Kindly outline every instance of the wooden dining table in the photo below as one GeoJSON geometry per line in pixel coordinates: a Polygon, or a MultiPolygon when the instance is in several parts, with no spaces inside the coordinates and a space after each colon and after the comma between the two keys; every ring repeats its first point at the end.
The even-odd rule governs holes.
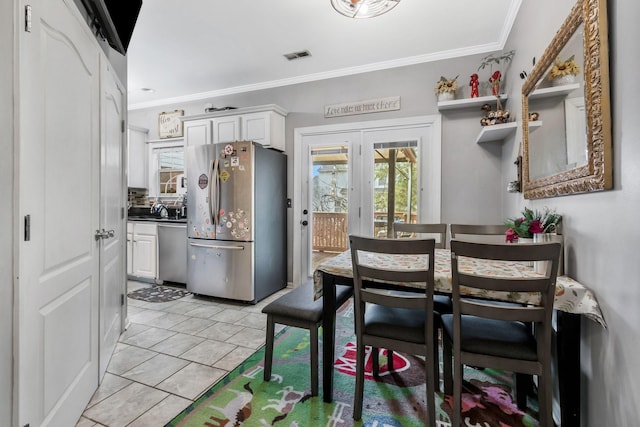
{"type": "MultiPolygon", "coordinates": [[[[581,315],[606,327],[606,323],[594,294],[585,286],[566,276],[558,276],[556,283],[556,295],[554,301],[555,337],[557,353],[557,366],[561,408],[561,421],[563,426],[580,426],[580,329],[581,315]]],[[[335,345],[336,285],[353,285],[353,273],[350,251],[345,251],[319,265],[314,272],[314,297],[323,297],[323,400],[330,403],[333,399],[333,369],[335,357],[335,345]]],[[[460,258],[460,267],[475,274],[512,277],[532,277],[538,275],[532,265],[520,262],[477,260],[460,258]]],[[[435,292],[443,294],[452,294],[451,254],[448,249],[436,249],[434,262],[435,292]]],[[[391,269],[408,268],[420,263],[424,265],[424,258],[420,256],[409,257],[384,254],[366,254],[370,263],[391,269]]],[[[515,292],[491,292],[481,294],[467,294],[473,296],[496,300],[523,303],[538,303],[539,294],[515,292]]],[[[420,292],[424,290],[425,283],[399,283],[390,282],[377,284],[380,288],[420,292]]]]}

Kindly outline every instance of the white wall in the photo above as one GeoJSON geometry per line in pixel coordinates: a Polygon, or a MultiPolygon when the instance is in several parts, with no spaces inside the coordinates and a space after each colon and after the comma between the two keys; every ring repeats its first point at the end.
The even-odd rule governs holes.
{"type": "Polygon", "coordinates": [[[11,426],[12,384],[12,355],[13,275],[12,265],[13,225],[13,123],[13,62],[6,58],[13,58],[13,18],[15,2],[4,2],[0,3],[0,54],[3,59],[0,64],[0,127],[3,131],[0,140],[0,209],[0,426],[11,426]]]}
{"type": "MultiPolygon", "coordinates": [[[[293,194],[293,158],[294,148],[293,133],[295,128],[351,122],[437,114],[436,101],[433,89],[440,76],[454,77],[460,73],[459,83],[464,97],[469,97],[469,76],[477,70],[482,54],[469,57],[405,67],[266,90],[228,96],[191,103],[166,105],[151,109],[129,111],[129,124],[150,129],[149,139],[157,139],[158,112],[184,108],[186,115],[203,114],[205,103],[210,102],[217,107],[229,106],[242,107],[269,104],[278,104],[290,113],[286,118],[286,152],[288,156],[288,197],[293,198],[300,196],[293,194]],[[323,115],[323,105],[400,95],[401,111],[367,114],[325,119],[323,115]]],[[[442,221],[447,222],[502,223],[501,205],[502,201],[501,150],[499,142],[479,145],[474,142],[480,128],[479,122],[483,113],[480,109],[460,112],[448,112],[443,115],[442,128],[442,221]]],[[[288,280],[292,281],[291,242],[289,248],[288,280]]],[[[289,243],[292,239],[291,211],[289,212],[289,243]]]]}
{"type": "MultiPolygon", "coordinates": [[[[589,427],[638,425],[640,418],[640,260],[637,244],[640,232],[637,226],[640,209],[640,103],[640,81],[634,74],[640,67],[637,42],[640,37],[640,28],[637,21],[640,16],[640,3],[626,1],[609,2],[609,19],[611,106],[612,113],[614,189],[610,191],[552,198],[525,202],[520,195],[509,195],[505,199],[503,216],[513,216],[525,205],[537,207],[550,206],[563,215],[563,230],[568,254],[567,273],[594,291],[602,308],[608,326],[606,330],[586,318],[582,322],[581,346],[582,354],[582,424],[589,427]]],[[[508,44],[518,49],[510,78],[516,78],[515,73],[530,66],[532,56],[539,57],[573,5],[572,0],[541,0],[534,2],[524,2],[508,44]]],[[[505,146],[502,167],[505,183],[513,173],[513,164],[520,140],[519,135],[505,146]]]]}

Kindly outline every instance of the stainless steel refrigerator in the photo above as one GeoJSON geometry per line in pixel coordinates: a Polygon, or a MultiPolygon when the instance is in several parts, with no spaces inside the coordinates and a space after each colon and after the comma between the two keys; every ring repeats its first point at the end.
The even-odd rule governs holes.
{"type": "Polygon", "coordinates": [[[192,293],[255,303],[278,290],[286,287],[286,157],[283,153],[263,147],[250,141],[238,141],[230,143],[186,147],[187,201],[187,231],[188,237],[187,258],[187,289],[192,293]]]}

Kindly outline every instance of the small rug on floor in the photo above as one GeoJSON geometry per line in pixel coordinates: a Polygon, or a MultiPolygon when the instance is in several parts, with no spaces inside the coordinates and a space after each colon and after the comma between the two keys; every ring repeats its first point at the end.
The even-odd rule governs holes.
{"type": "Polygon", "coordinates": [[[140,288],[132,291],[127,294],[127,297],[148,302],[167,302],[179,299],[190,294],[191,293],[183,289],[176,288],[165,286],[155,285],[155,286],[140,288]]]}
{"type": "MultiPolygon", "coordinates": [[[[309,331],[290,327],[283,330],[275,340],[271,382],[263,382],[264,348],[260,349],[205,393],[164,427],[280,426],[287,427],[326,426],[385,426],[396,427],[425,426],[426,390],[423,359],[393,352],[395,372],[388,372],[384,349],[380,351],[380,377],[376,380],[371,374],[371,360],[367,363],[362,421],[355,423],[352,418],[353,395],[355,384],[355,352],[352,305],[349,301],[336,315],[336,357],[334,379],[334,403],[323,403],[320,372],[320,396],[312,397],[310,390],[309,355],[309,331]]],[[[512,396],[512,377],[499,371],[465,368],[463,392],[463,418],[467,426],[498,427],[537,427],[537,402],[530,397],[526,414],[519,410],[512,396]]],[[[437,427],[450,427],[451,412],[450,399],[437,392],[436,403],[437,427]]]]}

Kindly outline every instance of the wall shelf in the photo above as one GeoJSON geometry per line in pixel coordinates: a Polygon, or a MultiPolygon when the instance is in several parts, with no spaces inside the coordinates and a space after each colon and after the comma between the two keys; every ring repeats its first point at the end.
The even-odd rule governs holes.
{"type": "Polygon", "coordinates": [[[529,99],[538,99],[559,96],[557,97],[565,96],[572,92],[580,87],[580,83],[575,83],[559,86],[548,87],[534,90],[529,96],[529,99]]]}
{"type": "Polygon", "coordinates": [[[515,132],[518,125],[518,122],[508,122],[508,123],[492,125],[488,126],[484,126],[476,139],[476,143],[481,143],[493,141],[500,141],[504,139],[508,136],[515,132]]]}
{"type": "Polygon", "coordinates": [[[541,127],[542,127],[543,123],[541,120],[536,120],[538,121],[529,121],[528,128],[530,132],[532,132],[541,127]]]}
{"type": "MultiPolygon", "coordinates": [[[[462,109],[479,108],[484,104],[488,103],[490,104],[496,102],[496,97],[492,95],[491,96],[487,96],[472,98],[458,99],[447,101],[438,102],[437,107],[439,111],[458,109],[462,109]]],[[[500,94],[500,100],[502,104],[505,104],[508,98],[506,94],[500,94]]]]}

